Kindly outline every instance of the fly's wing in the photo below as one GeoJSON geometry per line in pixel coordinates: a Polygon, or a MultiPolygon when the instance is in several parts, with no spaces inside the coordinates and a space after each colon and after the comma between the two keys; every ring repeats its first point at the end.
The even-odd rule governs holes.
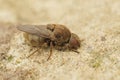
{"type": "Polygon", "coordinates": [[[48,30],[46,25],[20,25],[16,27],[18,28],[17,29],[21,31],[27,32],[27,33],[39,36],[39,37],[50,38],[50,36],[51,32],[48,30]]]}

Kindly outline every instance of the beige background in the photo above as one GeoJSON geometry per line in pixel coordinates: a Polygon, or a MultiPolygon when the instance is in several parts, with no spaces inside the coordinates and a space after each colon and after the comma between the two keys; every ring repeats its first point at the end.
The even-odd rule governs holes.
{"type": "Polygon", "coordinates": [[[0,78],[4,80],[120,80],[120,0],[0,0],[0,56],[0,78]],[[23,33],[20,32],[16,30],[15,25],[20,24],[46,24],[50,23],[57,23],[66,25],[71,31],[72,32],[76,33],[80,38],[84,40],[81,44],[81,48],[79,48],[79,50],[80,54],[75,54],[77,53],[67,51],[63,52],[58,51],[54,49],[54,53],[52,56],[51,60],[47,61],[46,60],[49,54],[49,50],[50,49],[46,50],[43,49],[41,54],[37,53],[30,58],[25,58],[26,55],[29,54],[30,50],[31,49],[35,50],[29,46],[28,47],[25,43],[23,33]]]}

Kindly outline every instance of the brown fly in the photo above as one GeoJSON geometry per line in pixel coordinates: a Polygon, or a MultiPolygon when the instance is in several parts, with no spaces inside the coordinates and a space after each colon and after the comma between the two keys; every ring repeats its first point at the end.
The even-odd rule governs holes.
{"type": "MultiPolygon", "coordinates": [[[[74,51],[78,53],[77,49],[80,47],[80,42],[79,38],[76,34],[72,33],[71,33],[69,29],[63,25],[59,24],[49,24],[45,25],[19,25],[17,28],[17,29],[27,33],[33,36],[34,36],[38,37],[38,45],[41,46],[44,44],[47,44],[45,45],[50,46],[50,54],[47,60],[49,60],[52,54],[52,49],[53,47],[59,50],[64,50],[68,49],[72,51],[74,51]]],[[[29,57],[33,54],[33,52],[30,56],[29,54],[29,57]]],[[[35,50],[34,54],[36,52],[35,50]]],[[[34,41],[36,40],[31,40],[34,41]]]]}

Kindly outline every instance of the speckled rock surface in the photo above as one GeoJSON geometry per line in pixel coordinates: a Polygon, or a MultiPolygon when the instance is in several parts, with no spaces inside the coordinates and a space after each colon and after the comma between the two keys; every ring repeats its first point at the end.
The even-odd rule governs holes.
{"type": "Polygon", "coordinates": [[[44,0],[26,0],[22,1],[10,0],[8,1],[4,0],[0,0],[0,56],[0,79],[7,80],[120,80],[120,24],[120,1],[118,0],[71,0],[67,1],[63,0],[52,0],[48,1],[44,0]],[[24,33],[20,32],[21,31],[16,30],[15,25],[18,24],[46,24],[50,23],[57,23],[66,25],[71,31],[77,34],[80,38],[81,39],[85,40],[81,42],[81,47],[78,51],[81,53],[79,54],[75,54],[77,53],[67,51],[61,52],[62,51],[53,50],[53,54],[50,60],[46,61],[48,57],[49,53],[49,49],[41,49],[36,53],[29,58],[25,58],[31,53],[37,49],[28,45],[25,40],[24,33]]]}

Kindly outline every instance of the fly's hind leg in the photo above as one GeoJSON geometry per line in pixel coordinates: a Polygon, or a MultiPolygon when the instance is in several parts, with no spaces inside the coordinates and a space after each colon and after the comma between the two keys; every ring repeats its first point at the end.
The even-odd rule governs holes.
{"type": "Polygon", "coordinates": [[[28,58],[32,56],[34,54],[42,48],[37,48],[37,50],[36,50],[26,57],[28,58]]]}

